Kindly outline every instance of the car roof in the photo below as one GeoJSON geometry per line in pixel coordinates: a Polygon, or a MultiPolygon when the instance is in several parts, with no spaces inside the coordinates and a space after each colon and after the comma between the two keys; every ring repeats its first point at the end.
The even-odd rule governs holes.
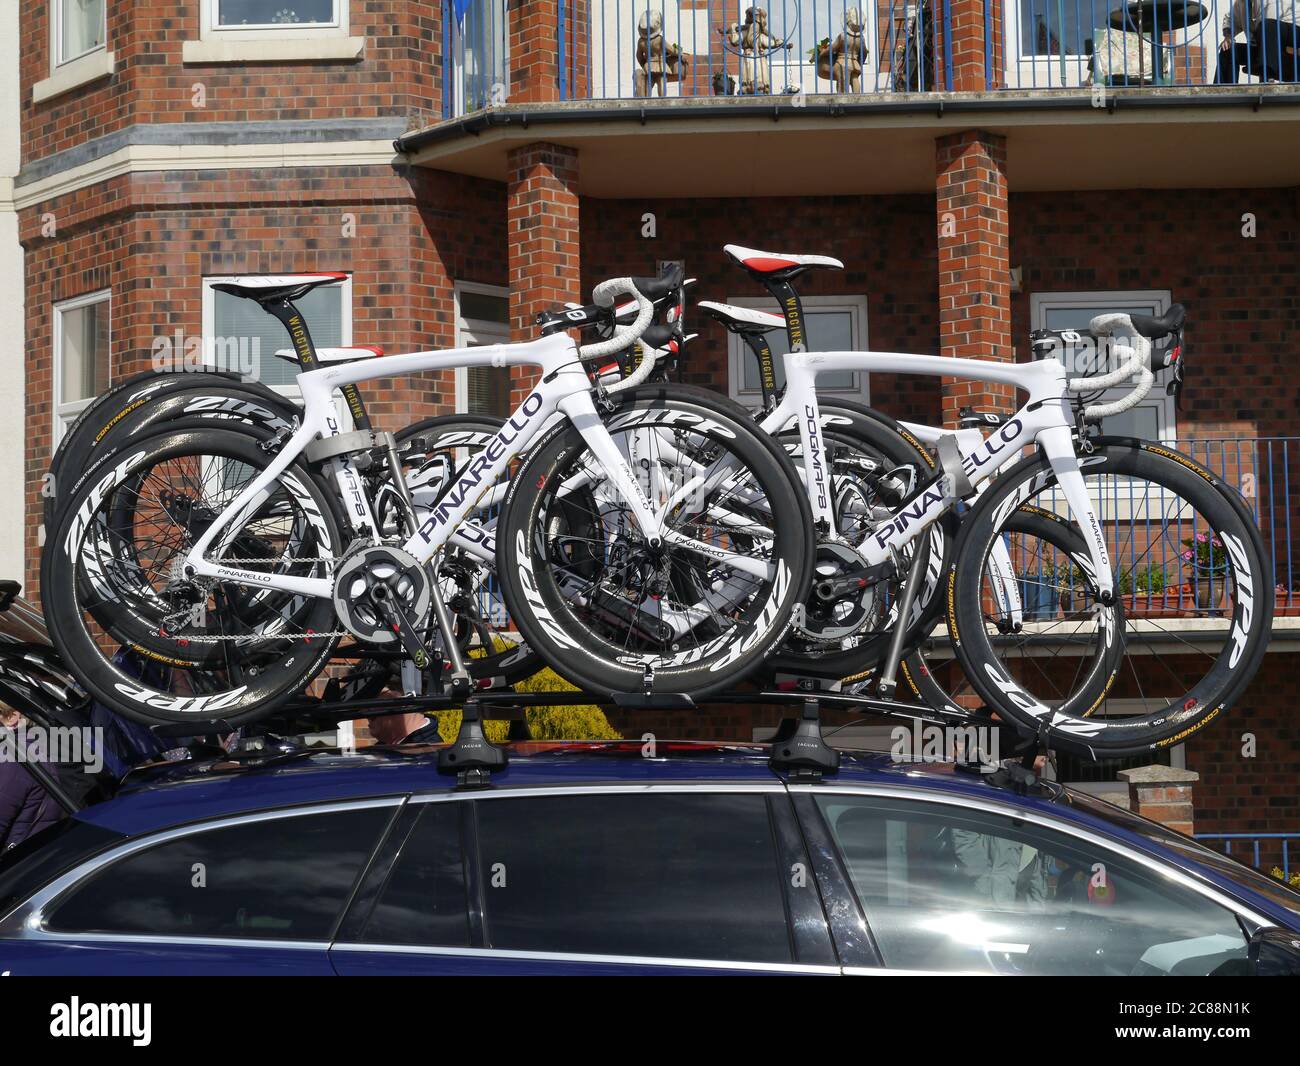
{"type": "MultiPolygon", "coordinates": [[[[310,749],[288,756],[260,760],[206,759],[175,762],[135,772],[126,778],[116,797],[78,812],[81,819],[132,836],[191,822],[287,807],[398,795],[450,793],[456,788],[456,777],[437,772],[437,755],[442,745],[413,745],[346,752],[331,748],[310,749]]],[[[511,742],[508,766],[492,775],[490,789],[687,783],[773,785],[783,778],[770,767],[768,745],[689,741],[657,741],[651,756],[639,741],[571,742],[511,742]]],[[[840,771],[826,778],[828,785],[901,785],[1015,800],[1021,805],[1051,803],[1051,796],[1020,796],[994,787],[981,775],[955,772],[951,766],[899,763],[886,753],[843,753],[840,771]]]]}

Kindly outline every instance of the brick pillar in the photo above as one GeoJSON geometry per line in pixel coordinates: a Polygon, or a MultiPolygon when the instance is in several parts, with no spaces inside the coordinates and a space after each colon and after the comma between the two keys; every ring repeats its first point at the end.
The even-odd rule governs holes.
{"type": "MultiPolygon", "coordinates": [[[[980,131],[966,131],[937,138],[936,200],[938,232],[937,240],[941,355],[1012,361],[1008,203],[1005,137],[980,131]]],[[[942,383],[944,424],[954,426],[961,406],[1009,412],[1014,410],[1013,391],[1008,385],[944,378],[942,383]]]]}
{"type": "Polygon", "coordinates": [[[1193,786],[1199,778],[1198,772],[1161,765],[1149,765],[1117,772],[1117,776],[1128,784],[1132,812],[1161,823],[1175,831],[1191,836],[1194,826],[1193,786]]]}
{"type": "MultiPolygon", "coordinates": [[[[540,311],[557,307],[568,301],[582,302],[579,266],[579,244],[578,153],[575,149],[540,141],[510,150],[508,159],[507,216],[507,248],[511,334],[513,342],[536,339],[535,315],[540,311]]],[[[521,401],[537,375],[529,368],[515,368],[515,402],[521,401]]]]}
{"type": "Polygon", "coordinates": [[[510,27],[508,103],[543,103],[559,100],[558,0],[511,0],[508,9],[510,27]]]}
{"type": "MultiPolygon", "coordinates": [[[[958,92],[983,92],[988,88],[999,88],[1004,82],[1004,61],[1002,0],[951,0],[952,74],[951,90],[958,92]]],[[[942,49],[942,25],[935,38],[941,67],[947,55],[942,49]]],[[[940,80],[939,87],[945,87],[940,80]]]]}

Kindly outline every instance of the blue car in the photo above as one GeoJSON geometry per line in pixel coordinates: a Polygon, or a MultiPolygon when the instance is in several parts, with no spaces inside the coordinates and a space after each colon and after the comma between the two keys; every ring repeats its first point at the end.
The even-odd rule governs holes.
{"type": "Polygon", "coordinates": [[[183,762],[132,775],[114,798],[85,809],[0,859],[0,972],[22,974],[644,974],[648,973],[857,974],[960,973],[1048,975],[1243,974],[1300,970],[1300,894],[1187,839],[1088,796],[1047,784],[1026,790],[950,767],[899,765],[883,754],[845,755],[839,773],[803,782],[773,770],[764,746],[660,743],[655,751],[617,743],[512,744],[509,764],[474,791],[437,772],[437,750],[429,747],[305,752],[253,766],[239,760],[183,762]]]}

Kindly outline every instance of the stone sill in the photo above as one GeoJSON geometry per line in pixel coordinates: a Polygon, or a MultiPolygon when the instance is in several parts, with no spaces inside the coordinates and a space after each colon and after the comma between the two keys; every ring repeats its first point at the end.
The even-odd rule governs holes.
{"type": "Polygon", "coordinates": [[[61,95],[81,86],[113,74],[115,70],[115,53],[104,49],[79,58],[61,66],[48,78],[34,84],[32,88],[33,103],[39,103],[61,95]]]}
{"type": "Polygon", "coordinates": [[[182,60],[183,64],[268,63],[337,61],[352,61],[364,57],[366,37],[288,38],[253,40],[236,40],[216,39],[187,41],[183,43],[182,60]]]}

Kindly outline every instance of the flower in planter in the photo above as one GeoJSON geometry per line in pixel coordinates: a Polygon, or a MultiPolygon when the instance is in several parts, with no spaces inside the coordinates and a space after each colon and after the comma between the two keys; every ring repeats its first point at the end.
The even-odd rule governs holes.
{"type": "Polygon", "coordinates": [[[1227,550],[1220,538],[1204,533],[1198,533],[1194,537],[1184,538],[1182,542],[1185,550],[1179,555],[1184,564],[1194,564],[1197,569],[1222,569],[1226,567],[1228,560],[1227,550]]]}

